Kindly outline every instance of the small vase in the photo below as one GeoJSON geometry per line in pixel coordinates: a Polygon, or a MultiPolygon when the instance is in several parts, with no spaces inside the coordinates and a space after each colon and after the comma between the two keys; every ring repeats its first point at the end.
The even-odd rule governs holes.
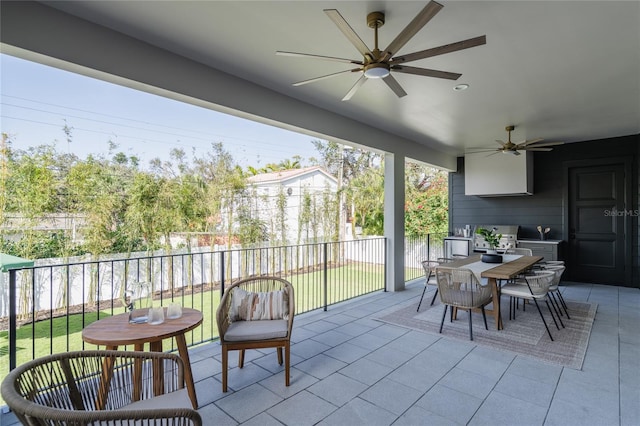
{"type": "Polygon", "coordinates": [[[486,254],[497,254],[497,250],[495,249],[487,249],[486,252],[486,254]]]}

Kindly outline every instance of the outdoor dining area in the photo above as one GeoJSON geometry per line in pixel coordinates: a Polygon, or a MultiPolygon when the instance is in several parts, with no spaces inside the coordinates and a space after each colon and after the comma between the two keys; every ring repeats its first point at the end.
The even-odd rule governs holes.
{"type": "MultiPolygon", "coordinates": [[[[438,287],[432,301],[432,305],[438,293],[445,307],[442,324],[444,323],[447,307],[451,306],[452,320],[457,309],[468,310],[481,310],[486,328],[486,312],[492,314],[496,328],[501,331],[504,327],[502,320],[500,306],[502,294],[509,296],[509,319],[515,316],[519,299],[534,302],[550,339],[553,339],[538,303],[544,301],[557,328],[562,316],[570,317],[564,300],[558,286],[565,268],[563,261],[552,261],[542,262],[542,256],[533,256],[530,249],[510,249],[501,255],[489,254],[452,258],[440,258],[436,261],[422,261],[426,276],[425,287],[433,283],[438,287]],[[484,307],[490,304],[494,307],[489,310],[484,307]]],[[[468,314],[470,339],[473,341],[472,316],[468,314]]],[[[417,310],[418,312],[422,301],[422,297],[417,310]]]]}
{"type": "MultiPolygon", "coordinates": [[[[481,312],[467,311],[449,301],[442,285],[433,286],[428,270],[424,277],[409,283],[403,292],[377,292],[332,306],[328,311],[318,310],[295,316],[287,343],[274,347],[285,348],[285,358],[268,344],[243,347],[239,364],[227,362],[227,349],[217,341],[174,354],[153,351],[88,351],[56,355],[16,370],[40,369],[28,378],[43,378],[42,371],[49,371],[83,396],[75,397],[54,387],[46,389],[64,405],[58,411],[73,412],[87,423],[95,411],[101,424],[125,424],[132,419],[151,419],[149,424],[282,424],[293,425],[318,424],[514,424],[632,424],[638,417],[638,353],[640,346],[637,332],[639,295],[636,289],[561,281],[557,309],[564,326],[549,324],[553,338],[546,332],[535,303],[518,303],[515,320],[505,315],[510,299],[503,291],[500,303],[504,319],[496,309],[488,315],[487,327],[482,326],[481,312]],[[443,324],[443,311],[448,304],[459,309],[443,324]],[[127,413],[126,404],[134,404],[136,417],[118,417],[118,411],[127,413]],[[97,410],[94,401],[106,401],[115,410],[97,410]],[[569,355],[572,338],[577,340],[577,349],[569,355]],[[472,316],[475,323],[471,341],[469,325],[472,316]],[[100,394],[108,388],[109,396],[102,400],[100,394]]],[[[510,280],[540,261],[533,256],[515,254],[500,264],[474,273],[492,290],[484,300],[494,304],[495,284],[530,286],[510,280]]],[[[158,327],[157,339],[141,337],[134,349],[146,349],[142,342],[180,336],[178,329],[196,328],[201,317],[185,308],[180,319],[164,321],[163,325],[129,325],[138,329],[158,327]]],[[[435,266],[436,283],[450,272],[478,269],[479,255],[435,266]]],[[[24,424],[70,424],[48,411],[46,419],[24,424]]],[[[20,424],[15,412],[2,414],[2,425],[20,424]]],[[[113,329],[112,335],[124,341],[128,325],[113,329]]],[[[106,332],[99,342],[112,350],[124,342],[107,341],[106,332]]],[[[99,326],[87,327],[86,338],[95,342],[99,326]]],[[[543,303],[542,314],[549,319],[553,310],[543,303]]],[[[14,402],[7,398],[7,381],[2,392],[10,407],[14,402]]],[[[42,406],[31,414],[43,413],[51,408],[42,406]]],[[[37,382],[22,379],[24,389],[37,382]]]]}

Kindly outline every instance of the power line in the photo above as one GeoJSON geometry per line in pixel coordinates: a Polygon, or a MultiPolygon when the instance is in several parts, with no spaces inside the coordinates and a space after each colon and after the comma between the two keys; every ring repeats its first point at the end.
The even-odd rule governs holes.
{"type": "MultiPolygon", "coordinates": [[[[70,127],[74,130],[106,135],[118,138],[125,138],[139,141],[145,143],[155,143],[172,146],[180,146],[188,148],[209,148],[204,146],[180,142],[180,140],[174,141],[165,141],[157,139],[147,138],[125,134],[105,131],[73,126],[70,127]]],[[[37,120],[21,118],[2,114],[0,117],[7,119],[10,119],[54,127],[60,127],[61,123],[54,123],[37,120]]],[[[292,153],[288,150],[277,149],[265,147],[261,147],[271,153],[275,153],[279,152],[285,154],[289,157],[292,153]]],[[[256,149],[256,147],[245,144],[242,144],[233,146],[245,148],[256,149]]],[[[278,144],[261,141],[254,141],[266,145],[271,145],[278,146],[278,144]]],[[[272,157],[276,162],[282,159],[274,155],[272,157]]],[[[250,139],[232,138],[238,140],[251,141],[250,139]]],[[[215,140],[208,140],[209,143],[215,143],[215,140]]],[[[253,153],[258,156],[265,154],[253,153]]],[[[186,136],[187,140],[192,137],[186,136]]],[[[206,139],[197,138],[203,141],[206,139]]],[[[220,143],[225,141],[216,141],[220,143]]]]}
{"type": "MultiPolygon", "coordinates": [[[[211,142],[214,137],[237,140],[243,142],[252,142],[276,147],[280,146],[276,143],[262,140],[243,138],[221,134],[213,134],[201,131],[171,126],[109,114],[102,113],[79,108],[70,107],[63,105],[45,102],[11,95],[1,94],[1,96],[25,101],[43,105],[66,109],[115,119],[175,130],[183,132],[197,133],[202,135],[209,136],[211,139],[176,133],[168,133],[164,131],[117,123],[75,115],[66,115],[61,112],[35,108],[2,102],[3,105],[56,115],[64,117],[71,117],[89,121],[129,128],[139,130],[172,135],[177,137],[193,139],[202,141],[211,142]]],[[[27,120],[3,115],[3,117],[27,121],[27,120]]],[[[104,132],[94,131],[85,128],[81,130],[109,134],[104,132]]],[[[288,151],[281,150],[281,152],[290,154],[288,151]]],[[[135,139],[137,137],[130,136],[126,136],[135,139]]],[[[52,125],[49,123],[41,123],[43,124],[52,125]]],[[[183,146],[192,146],[183,144],[183,146]]]]}
{"type": "MultiPolygon", "coordinates": [[[[172,129],[177,130],[186,131],[190,131],[196,133],[207,134],[207,133],[195,130],[189,129],[185,129],[177,127],[169,126],[162,124],[154,123],[146,121],[133,119],[128,117],[124,117],[108,114],[97,112],[79,108],[69,107],[68,106],[51,103],[15,96],[3,94],[0,96],[16,99],[23,100],[28,102],[32,102],[37,104],[51,106],[76,111],[102,116],[144,124],[172,129]]],[[[50,112],[49,110],[44,112],[50,112]]]]}

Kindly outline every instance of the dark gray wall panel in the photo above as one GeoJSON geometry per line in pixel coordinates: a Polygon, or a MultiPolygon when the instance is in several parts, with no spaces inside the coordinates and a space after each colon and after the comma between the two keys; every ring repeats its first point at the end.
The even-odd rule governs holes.
{"type": "Polygon", "coordinates": [[[568,144],[556,147],[550,152],[536,152],[534,156],[534,192],[532,196],[491,197],[466,196],[464,189],[464,158],[458,158],[458,171],[450,174],[449,190],[450,212],[450,231],[456,228],[461,228],[468,224],[473,226],[487,224],[510,225],[520,225],[519,238],[538,238],[537,226],[541,225],[553,229],[547,238],[564,240],[568,234],[566,227],[566,177],[564,176],[567,164],[574,161],[607,158],[631,158],[631,175],[627,178],[631,198],[628,202],[628,214],[632,216],[631,234],[626,237],[631,239],[631,261],[632,277],[627,286],[640,287],[638,260],[640,243],[640,226],[638,218],[640,191],[640,135],[568,144]]]}

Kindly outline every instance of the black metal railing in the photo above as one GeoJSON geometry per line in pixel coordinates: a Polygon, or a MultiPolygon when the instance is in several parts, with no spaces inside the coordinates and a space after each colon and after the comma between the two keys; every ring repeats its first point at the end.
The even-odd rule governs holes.
{"type": "Polygon", "coordinates": [[[239,279],[255,275],[277,275],[285,278],[294,284],[297,314],[321,308],[372,292],[385,289],[386,238],[371,238],[352,241],[246,249],[214,250],[166,253],[141,254],[105,259],[54,263],[40,260],[34,267],[10,270],[8,282],[0,293],[0,380],[17,365],[37,357],[59,352],[85,349],[80,333],[85,326],[101,318],[125,312],[124,293],[135,282],[149,282],[153,284],[154,302],[161,305],[176,301],[185,306],[203,311],[204,323],[187,337],[188,343],[194,345],[216,339],[215,312],[225,285],[239,279]]]}
{"type": "MultiPolygon", "coordinates": [[[[8,282],[0,288],[0,381],[17,365],[47,354],[86,349],[81,337],[82,329],[98,319],[126,312],[122,294],[136,282],[153,283],[154,303],[162,305],[177,301],[183,306],[200,310],[203,314],[203,324],[187,336],[188,345],[195,345],[217,339],[215,312],[226,285],[238,279],[256,275],[276,275],[288,279],[295,288],[297,314],[328,307],[333,304],[386,288],[386,238],[377,237],[357,240],[289,246],[233,249],[177,251],[170,253],[142,253],[97,260],[67,261],[41,260],[33,267],[10,270],[8,282]]],[[[406,239],[405,244],[406,281],[420,277],[423,272],[419,261],[442,256],[442,236],[428,236],[421,239],[406,239]]],[[[167,343],[166,351],[175,349],[172,343],[167,343]]]]}

